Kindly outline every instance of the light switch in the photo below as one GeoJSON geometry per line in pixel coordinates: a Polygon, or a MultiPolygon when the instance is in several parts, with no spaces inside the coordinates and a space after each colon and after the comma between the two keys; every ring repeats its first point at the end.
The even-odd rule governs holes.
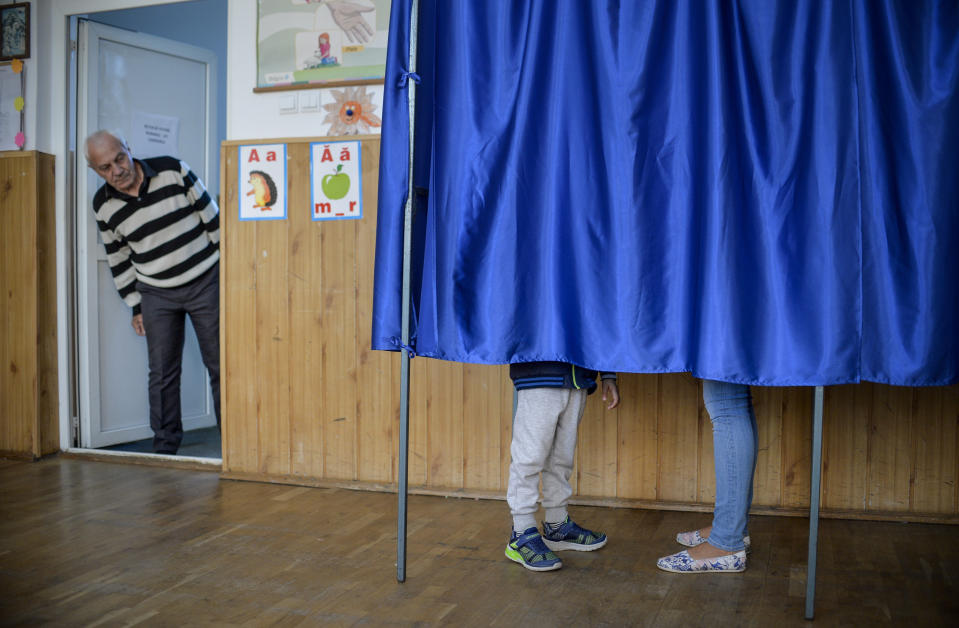
{"type": "Polygon", "coordinates": [[[319,110],[319,104],[320,100],[318,91],[308,91],[300,94],[300,112],[314,112],[319,110]]]}
{"type": "Polygon", "coordinates": [[[297,109],[297,98],[296,94],[285,94],[280,97],[279,104],[279,113],[284,114],[296,113],[297,109]]]}

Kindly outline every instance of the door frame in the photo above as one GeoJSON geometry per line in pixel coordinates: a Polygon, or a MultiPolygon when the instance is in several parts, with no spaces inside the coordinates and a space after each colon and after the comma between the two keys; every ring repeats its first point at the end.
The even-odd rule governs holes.
{"type": "Polygon", "coordinates": [[[33,5],[37,13],[37,41],[49,42],[46,51],[37,55],[38,93],[49,95],[37,102],[37,146],[49,146],[56,159],[55,178],[56,272],[58,320],[57,325],[57,358],[60,449],[66,451],[75,447],[75,430],[79,428],[79,418],[73,401],[78,395],[78,382],[74,377],[77,352],[72,331],[76,316],[70,296],[75,277],[73,264],[76,205],[73,181],[74,164],[83,159],[82,151],[78,156],[74,139],[76,108],[72,107],[70,74],[76,52],[72,47],[69,24],[72,17],[107,11],[139,8],[163,4],[176,4],[186,0],[51,0],[33,5]]]}
{"type": "MultiPolygon", "coordinates": [[[[81,154],[85,135],[99,126],[91,117],[98,109],[92,104],[101,90],[99,68],[92,65],[98,63],[101,41],[108,41],[132,48],[160,52],[161,55],[205,63],[205,98],[203,151],[201,161],[194,169],[204,181],[209,181],[216,155],[216,124],[217,110],[216,93],[217,61],[215,53],[196,46],[144,33],[130,31],[95,21],[95,14],[89,18],[77,20],[76,42],[77,94],[75,111],[77,158],[75,163],[74,182],[76,249],[75,253],[77,345],[79,420],[79,447],[92,449],[153,437],[149,423],[103,431],[103,365],[99,354],[103,345],[100,326],[94,318],[103,316],[103,302],[97,288],[99,261],[104,255],[86,204],[102,181],[91,175],[81,154]]],[[[200,417],[183,417],[184,430],[213,425],[213,406],[209,396],[206,371],[203,367],[206,414],[200,417]]],[[[187,338],[192,337],[192,332],[187,328],[187,338]]],[[[185,349],[192,345],[187,341],[185,349]]]]}

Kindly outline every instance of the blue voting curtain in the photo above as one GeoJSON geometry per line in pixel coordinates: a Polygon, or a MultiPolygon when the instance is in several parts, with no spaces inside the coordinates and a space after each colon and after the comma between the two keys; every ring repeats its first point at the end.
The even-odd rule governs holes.
{"type": "Polygon", "coordinates": [[[540,0],[480,2],[421,0],[417,76],[407,76],[410,0],[393,4],[384,106],[372,347],[396,350],[399,336],[403,213],[407,190],[408,94],[413,80],[417,85],[412,345],[418,355],[479,364],[553,359],[619,372],[690,372],[700,377],[762,385],[825,385],[865,380],[907,385],[948,384],[959,376],[959,2],[616,1],[540,0]]]}

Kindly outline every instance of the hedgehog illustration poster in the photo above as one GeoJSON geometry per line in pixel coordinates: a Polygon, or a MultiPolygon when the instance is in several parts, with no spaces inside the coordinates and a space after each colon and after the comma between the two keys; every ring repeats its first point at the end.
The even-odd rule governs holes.
{"type": "Polygon", "coordinates": [[[286,144],[269,144],[265,145],[239,145],[239,158],[238,199],[240,220],[266,220],[285,219],[287,215],[286,189],[287,185],[286,166],[286,144]]]}
{"type": "Polygon", "coordinates": [[[311,211],[313,220],[359,219],[362,215],[361,148],[360,141],[341,141],[337,142],[311,142],[311,211]]]}

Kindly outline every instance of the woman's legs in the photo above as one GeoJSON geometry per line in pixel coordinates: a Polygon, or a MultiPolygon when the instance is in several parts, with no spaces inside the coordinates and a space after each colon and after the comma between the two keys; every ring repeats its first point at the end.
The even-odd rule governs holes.
{"type": "Polygon", "coordinates": [[[753,492],[753,479],[758,445],[755,416],[748,386],[708,380],[704,380],[704,401],[713,426],[715,473],[716,477],[716,501],[712,526],[708,534],[708,545],[727,551],[738,551],[744,549],[743,539],[748,533],[748,512],[751,505],[753,492]]]}
{"type": "Polygon", "coordinates": [[[698,543],[681,552],[660,558],[656,567],[669,572],[690,573],[714,571],[725,572],[740,572],[746,569],[746,558],[744,538],[747,534],[747,521],[752,499],[752,485],[758,446],[755,417],[748,386],[708,380],[704,380],[704,401],[713,426],[715,471],[716,477],[716,500],[712,525],[699,531],[699,535],[685,534],[677,536],[677,541],[687,546],[698,543]],[[708,537],[704,543],[700,537],[708,537]]]}

